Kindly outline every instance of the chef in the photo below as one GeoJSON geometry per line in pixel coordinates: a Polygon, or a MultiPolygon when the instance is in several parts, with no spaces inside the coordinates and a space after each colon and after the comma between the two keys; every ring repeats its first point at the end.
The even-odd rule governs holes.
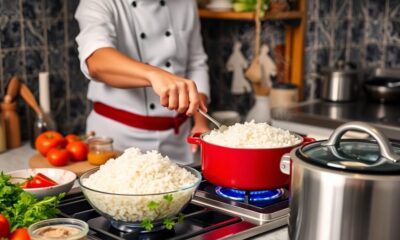
{"type": "Polygon", "coordinates": [[[93,108],[87,120],[87,131],[95,131],[97,135],[113,137],[115,149],[122,150],[133,146],[144,150],[156,150],[182,164],[190,164],[193,160],[193,150],[186,142],[186,138],[191,132],[204,132],[209,130],[205,119],[196,110],[200,108],[205,111],[209,92],[207,57],[203,49],[196,3],[195,0],[81,0],[75,15],[80,27],[80,32],[76,39],[77,40],[82,73],[89,79],[88,97],[93,103],[93,108]],[[187,120],[188,116],[193,116],[194,124],[187,120]]]}

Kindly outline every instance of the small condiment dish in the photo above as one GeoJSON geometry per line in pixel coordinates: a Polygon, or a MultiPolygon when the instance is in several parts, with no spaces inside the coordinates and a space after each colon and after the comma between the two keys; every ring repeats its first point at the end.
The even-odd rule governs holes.
{"type": "Polygon", "coordinates": [[[25,188],[24,190],[31,193],[37,197],[42,198],[46,196],[54,196],[58,195],[63,192],[68,193],[73,185],[77,177],[76,174],[71,171],[66,170],[62,169],[52,168],[35,168],[31,169],[26,169],[14,171],[6,173],[6,174],[11,176],[11,182],[16,183],[21,183],[25,182],[27,178],[34,176],[38,173],[43,174],[51,179],[57,183],[57,185],[48,187],[34,188],[25,188]]]}
{"type": "Polygon", "coordinates": [[[34,240],[83,240],[87,236],[89,229],[88,224],[84,221],[72,218],[56,218],[52,219],[44,220],[33,224],[28,228],[29,236],[34,240]]]}

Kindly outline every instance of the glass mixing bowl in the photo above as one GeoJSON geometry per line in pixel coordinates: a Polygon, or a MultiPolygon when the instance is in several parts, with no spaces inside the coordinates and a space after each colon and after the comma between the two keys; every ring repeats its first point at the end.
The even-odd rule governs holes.
{"type": "Polygon", "coordinates": [[[195,192],[201,181],[201,174],[196,170],[187,166],[181,166],[197,177],[197,181],[174,191],[150,194],[119,194],[96,190],[89,187],[84,184],[86,178],[95,173],[99,168],[94,169],[84,173],[79,179],[79,184],[86,198],[92,207],[111,222],[112,226],[120,230],[128,232],[139,229],[143,229],[143,221],[151,221],[155,229],[162,227],[164,218],[169,218],[173,219],[191,200],[195,192]]]}

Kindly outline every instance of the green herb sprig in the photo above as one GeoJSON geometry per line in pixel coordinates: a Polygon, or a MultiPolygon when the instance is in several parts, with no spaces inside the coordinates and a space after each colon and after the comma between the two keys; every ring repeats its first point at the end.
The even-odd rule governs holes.
{"type": "MultiPolygon", "coordinates": [[[[176,223],[180,223],[179,224],[183,223],[184,218],[184,214],[183,213],[179,213],[179,214],[176,221],[172,218],[168,217],[164,218],[163,223],[166,229],[170,230],[174,227],[176,223]]],[[[154,228],[154,225],[151,219],[147,218],[144,218],[141,223],[141,228],[142,226],[145,230],[150,231],[154,228]]],[[[153,211],[157,214],[156,218],[161,214],[158,212],[158,208],[160,204],[154,201],[150,201],[147,205],[148,208],[153,211]]],[[[168,194],[163,196],[163,200],[167,202],[169,204],[171,204],[173,200],[173,196],[172,194],[168,194]]]]}
{"type": "Polygon", "coordinates": [[[53,217],[59,212],[58,206],[61,199],[65,194],[63,193],[58,196],[45,197],[41,200],[37,199],[34,195],[23,190],[18,184],[14,184],[10,182],[11,176],[5,174],[1,171],[0,178],[0,213],[4,215],[8,220],[10,224],[10,230],[11,232],[20,227],[27,227],[35,222],[53,217]]]}

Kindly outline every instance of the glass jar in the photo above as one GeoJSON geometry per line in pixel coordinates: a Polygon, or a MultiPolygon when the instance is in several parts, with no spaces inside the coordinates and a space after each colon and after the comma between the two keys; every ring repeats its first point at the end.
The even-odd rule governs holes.
{"type": "Polygon", "coordinates": [[[115,157],[115,153],[113,149],[112,142],[113,144],[113,139],[108,137],[92,137],[88,139],[89,152],[88,155],[88,162],[93,165],[101,165],[111,158],[115,157]]]}
{"type": "Polygon", "coordinates": [[[88,224],[83,221],[77,219],[71,218],[53,218],[55,219],[44,220],[33,224],[28,228],[28,232],[32,240],[85,240],[89,230],[88,224]]]}

